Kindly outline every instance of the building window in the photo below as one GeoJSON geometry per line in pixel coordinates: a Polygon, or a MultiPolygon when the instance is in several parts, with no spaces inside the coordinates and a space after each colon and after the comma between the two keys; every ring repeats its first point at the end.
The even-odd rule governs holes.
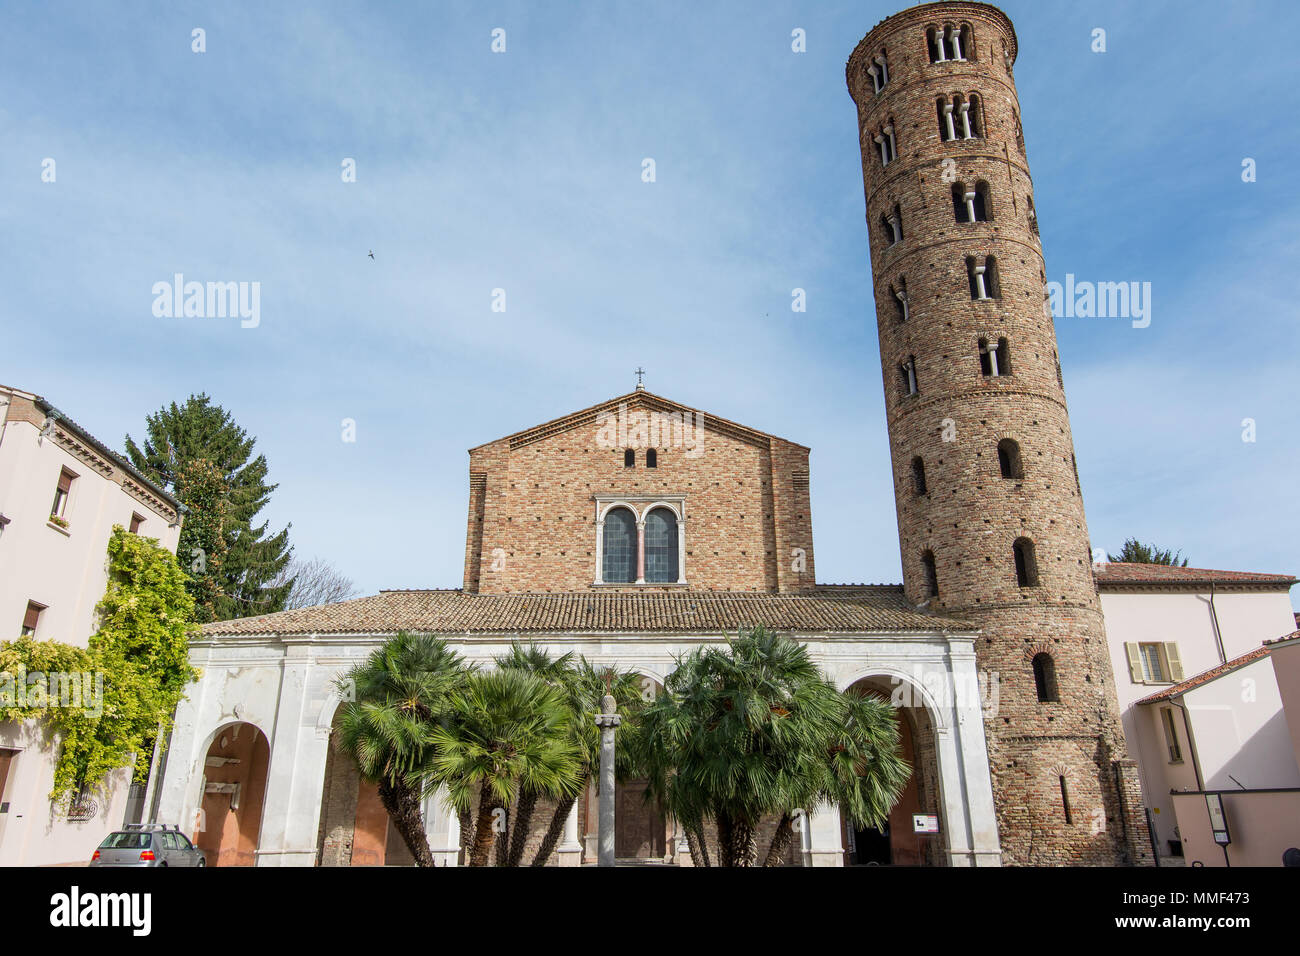
{"type": "Polygon", "coordinates": [[[1059,697],[1055,671],[1054,660],[1051,654],[1046,652],[1042,652],[1035,655],[1032,660],[1032,664],[1038,702],[1059,702],[1059,697]]]}
{"type": "Polygon", "coordinates": [[[921,560],[923,567],[925,586],[925,597],[934,599],[939,593],[936,564],[933,553],[928,549],[923,552],[921,560]]]}
{"type": "Polygon", "coordinates": [[[1017,538],[1013,545],[1014,560],[1018,584],[1021,588],[1038,586],[1039,581],[1033,543],[1029,538],[1017,538]]]}
{"type": "Polygon", "coordinates": [[[1009,438],[1000,440],[997,447],[997,453],[1001,477],[1008,479],[1023,479],[1022,459],[1018,443],[1014,440],[1009,438]]]}
{"type": "Polygon", "coordinates": [[[882,214],[880,222],[887,246],[891,246],[903,240],[903,233],[901,221],[901,209],[896,203],[893,209],[882,214]]]}
{"type": "Polygon", "coordinates": [[[871,78],[874,92],[879,94],[888,83],[889,77],[885,50],[878,54],[868,67],[867,71],[871,78]]]}
{"type": "Polygon", "coordinates": [[[635,465],[635,451],[629,448],[625,450],[624,457],[624,468],[633,468],[635,465]]]}
{"type": "Polygon", "coordinates": [[[1161,709],[1162,720],[1170,762],[1176,764],[1182,762],[1182,757],[1173,709],[1166,707],[1161,709]]]}
{"type": "Polygon", "coordinates": [[[645,460],[647,468],[657,468],[657,450],[652,448],[646,450],[645,460]]]}
{"type": "Polygon", "coordinates": [[[145,519],[137,513],[133,513],[130,521],[129,532],[133,534],[137,534],[144,523],[145,519]]]}
{"type": "Polygon", "coordinates": [[[66,510],[73,481],[77,476],[64,467],[60,474],[51,510],[51,517],[66,518],[66,510]]]}
{"type": "Polygon", "coordinates": [[[602,540],[603,547],[602,562],[602,582],[614,584],[630,584],[636,582],[637,553],[637,525],[633,514],[628,508],[614,508],[609,511],[604,520],[602,540]]]}
{"type": "Polygon", "coordinates": [[[996,345],[990,345],[987,339],[981,338],[978,342],[978,348],[981,372],[986,377],[998,377],[1010,374],[1009,351],[1006,338],[999,338],[996,345]]]}
{"type": "Polygon", "coordinates": [[[957,118],[956,126],[963,139],[983,138],[983,124],[981,118],[980,103],[978,95],[972,93],[969,97],[963,100],[959,97],[954,99],[958,101],[956,106],[957,118]]]}
{"type": "Polygon", "coordinates": [[[947,24],[941,27],[932,27],[927,30],[926,37],[930,63],[937,63],[975,59],[975,48],[970,25],[959,25],[947,24]]]}
{"type": "Polygon", "coordinates": [[[1032,197],[1026,196],[1027,208],[1027,215],[1028,223],[1035,236],[1040,236],[1039,227],[1035,209],[1032,197]]]}
{"type": "Polygon", "coordinates": [[[1131,679],[1134,683],[1176,683],[1183,680],[1183,670],[1176,642],[1125,643],[1131,679]]]}
{"type": "Polygon", "coordinates": [[[25,612],[21,629],[21,636],[34,636],[37,630],[40,616],[45,607],[35,602],[29,601],[25,612]]]}
{"type": "Polygon", "coordinates": [[[892,286],[890,288],[891,298],[894,302],[897,308],[897,314],[900,321],[906,322],[909,317],[909,309],[907,292],[905,279],[900,277],[896,287],[892,286]]]}
{"type": "Polygon", "coordinates": [[[972,256],[966,259],[971,300],[984,301],[997,298],[1001,295],[995,256],[985,256],[982,260],[972,256]]]}
{"type": "Polygon", "coordinates": [[[894,126],[892,120],[872,136],[873,140],[876,144],[882,167],[888,166],[897,156],[897,144],[894,126]]]}
{"type": "Polygon", "coordinates": [[[914,490],[917,495],[925,495],[927,491],[925,472],[923,460],[919,455],[912,458],[911,467],[914,490]]]}
{"type": "Polygon", "coordinates": [[[986,222],[990,220],[988,196],[988,183],[981,181],[969,188],[961,182],[953,184],[952,192],[955,220],[960,223],[986,222]]]}
{"type": "Polygon", "coordinates": [[[910,357],[900,365],[900,379],[905,396],[913,396],[918,394],[918,389],[914,355],[910,357]]]}
{"type": "Polygon", "coordinates": [[[1061,795],[1063,811],[1066,824],[1072,824],[1072,815],[1070,802],[1067,782],[1064,775],[1058,775],[1059,786],[1061,795]]]}
{"type": "Polygon", "coordinates": [[[665,508],[656,508],[650,512],[645,521],[645,583],[676,583],[679,579],[678,558],[679,560],[677,516],[665,508]]]}

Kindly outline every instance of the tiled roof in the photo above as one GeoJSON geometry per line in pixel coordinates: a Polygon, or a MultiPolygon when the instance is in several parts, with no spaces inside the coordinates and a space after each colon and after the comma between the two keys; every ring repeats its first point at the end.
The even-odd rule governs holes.
{"type": "Polygon", "coordinates": [[[1101,565],[1096,570],[1097,585],[1101,588],[1133,587],[1137,586],[1176,587],[1203,586],[1212,583],[1225,586],[1291,587],[1297,580],[1293,575],[1283,574],[1214,570],[1151,564],[1114,562],[1101,565]]]}
{"type": "Polygon", "coordinates": [[[1138,701],[1138,705],[1154,703],[1172,698],[1213,680],[1268,655],[1270,647],[1262,646],[1247,653],[1183,681],[1165,688],[1158,692],[1138,701]]]}
{"type": "Polygon", "coordinates": [[[1278,645],[1300,639],[1300,629],[1293,632],[1273,639],[1267,640],[1263,642],[1265,647],[1271,648],[1278,645]]]}
{"type": "Polygon", "coordinates": [[[646,632],[720,633],[758,624],[785,631],[852,632],[904,631],[908,632],[977,631],[975,624],[917,612],[907,603],[900,585],[869,585],[818,589],[795,593],[715,592],[597,592],[473,594],[457,590],[382,591],[377,595],[350,601],[204,625],[203,636],[334,633],[391,633],[402,630],[451,634],[494,633],[559,633],[646,632]]]}

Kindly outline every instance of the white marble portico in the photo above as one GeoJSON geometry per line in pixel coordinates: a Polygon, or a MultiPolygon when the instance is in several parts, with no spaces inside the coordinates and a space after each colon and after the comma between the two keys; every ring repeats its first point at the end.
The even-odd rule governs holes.
{"type": "MultiPolygon", "coordinates": [[[[271,747],[256,856],[260,866],[314,866],[330,731],[339,700],[334,681],[392,635],[383,633],[273,634],[206,635],[192,644],[191,661],[203,674],[178,708],[155,818],[190,830],[200,805],[206,754],[219,730],[241,721],[263,731],[271,747]]],[[[974,633],[888,631],[879,633],[794,633],[830,679],[842,690],[867,677],[895,688],[929,717],[938,769],[939,813],[948,864],[956,866],[998,865],[1000,855],[973,646],[974,633]]],[[[512,640],[536,643],[556,655],[573,650],[594,662],[640,673],[662,683],[674,666],[674,659],[701,644],[720,642],[718,635],[677,633],[495,634],[445,635],[468,660],[486,664],[508,649],[512,640]]],[[[802,838],[806,866],[840,866],[845,860],[838,807],[811,809],[802,838]]],[[[455,865],[459,843],[458,819],[435,795],[426,802],[425,813],[430,844],[440,865],[455,865]]],[[[582,848],[575,809],[556,854],[561,865],[579,862],[582,848]]]]}

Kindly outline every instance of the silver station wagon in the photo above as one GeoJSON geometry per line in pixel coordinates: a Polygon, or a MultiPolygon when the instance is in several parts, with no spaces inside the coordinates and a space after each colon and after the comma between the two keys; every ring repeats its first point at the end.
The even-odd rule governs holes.
{"type": "Polygon", "coordinates": [[[109,834],[95,851],[89,865],[93,867],[205,867],[206,861],[203,851],[193,845],[187,837],[174,826],[170,828],[160,824],[128,824],[125,828],[109,834]]]}

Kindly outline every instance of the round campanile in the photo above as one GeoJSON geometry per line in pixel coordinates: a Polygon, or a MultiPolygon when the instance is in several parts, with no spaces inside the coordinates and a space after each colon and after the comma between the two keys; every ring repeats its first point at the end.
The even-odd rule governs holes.
{"type": "Polygon", "coordinates": [[[1136,767],[1126,756],[1074,456],[1052,316],[1046,305],[1046,276],[1014,78],[1017,38],[1008,16],[988,3],[944,2],[919,5],[881,21],[859,44],[847,61],[847,83],[858,114],[870,251],[906,597],[934,613],[978,623],[977,661],[991,682],[985,724],[1004,863],[1017,864],[1104,864],[1151,862],[1136,767]]]}

